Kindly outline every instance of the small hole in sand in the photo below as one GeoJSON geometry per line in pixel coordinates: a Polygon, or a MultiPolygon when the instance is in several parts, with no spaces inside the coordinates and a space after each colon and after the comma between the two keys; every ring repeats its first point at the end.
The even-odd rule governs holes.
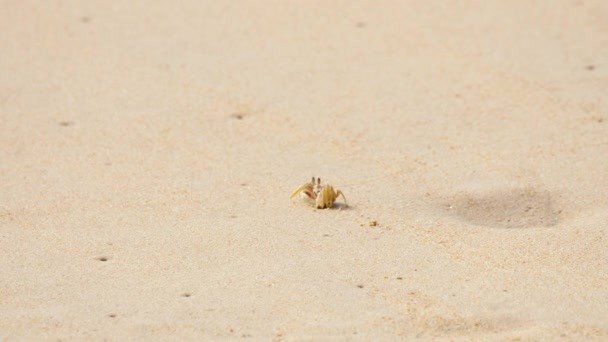
{"type": "Polygon", "coordinates": [[[181,297],[187,297],[185,298],[190,297],[191,297],[191,294],[189,293],[185,293],[181,295],[183,296],[181,297]]]}
{"type": "Polygon", "coordinates": [[[241,183],[240,186],[248,186],[248,184],[246,183],[241,183]]]}
{"type": "Polygon", "coordinates": [[[232,118],[238,120],[242,120],[244,117],[245,116],[241,113],[237,113],[239,112],[235,113],[234,113],[230,115],[231,117],[232,118]]]}
{"type": "Polygon", "coordinates": [[[356,23],[356,27],[358,28],[362,28],[366,27],[366,23],[362,21],[360,21],[356,23]]]}
{"type": "Polygon", "coordinates": [[[592,71],[596,68],[595,67],[594,65],[587,65],[586,68],[587,70],[592,71]]]}
{"type": "Polygon", "coordinates": [[[105,256],[102,256],[97,258],[95,259],[99,261],[105,262],[109,260],[109,257],[105,256]]]}
{"type": "Polygon", "coordinates": [[[395,278],[398,280],[402,280],[404,278],[400,277],[395,278]]]}
{"type": "Polygon", "coordinates": [[[90,22],[91,18],[87,16],[84,16],[80,18],[81,22],[86,23],[90,22]]]}
{"type": "Polygon", "coordinates": [[[60,121],[62,122],[57,123],[61,126],[66,127],[71,126],[75,123],[71,121],[60,121]]]}
{"type": "Polygon", "coordinates": [[[360,284],[356,286],[359,288],[364,288],[364,285],[360,284]]]}
{"type": "Polygon", "coordinates": [[[113,318],[117,317],[116,316],[116,314],[111,314],[109,315],[108,316],[108,317],[113,318]]]}

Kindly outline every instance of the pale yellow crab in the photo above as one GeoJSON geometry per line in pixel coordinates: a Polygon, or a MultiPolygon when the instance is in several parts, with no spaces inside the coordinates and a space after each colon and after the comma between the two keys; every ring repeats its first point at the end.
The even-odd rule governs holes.
{"type": "Polygon", "coordinates": [[[303,192],[307,196],[314,201],[316,208],[322,209],[326,208],[330,208],[339,196],[342,196],[344,200],[344,206],[347,207],[347,202],[345,197],[343,193],[339,190],[335,190],[330,184],[322,185],[321,184],[320,178],[317,178],[315,183],[315,179],[316,178],[312,177],[312,181],[303,185],[295,191],[290,195],[290,199],[296,195],[303,192]]]}

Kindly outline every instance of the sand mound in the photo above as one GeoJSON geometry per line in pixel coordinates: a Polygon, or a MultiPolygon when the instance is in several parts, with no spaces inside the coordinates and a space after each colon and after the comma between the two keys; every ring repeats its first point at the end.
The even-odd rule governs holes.
{"type": "Polygon", "coordinates": [[[452,216],[467,223],[494,228],[523,228],[550,227],[556,225],[559,219],[557,210],[552,203],[552,197],[549,191],[541,188],[531,186],[519,187],[515,186],[499,187],[488,186],[490,187],[472,188],[456,193],[444,206],[452,216]]]}

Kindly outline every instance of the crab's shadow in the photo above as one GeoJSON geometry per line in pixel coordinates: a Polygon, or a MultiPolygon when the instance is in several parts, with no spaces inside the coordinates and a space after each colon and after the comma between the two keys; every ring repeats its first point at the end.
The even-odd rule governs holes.
{"type": "Polygon", "coordinates": [[[354,207],[350,205],[347,206],[343,204],[339,203],[334,203],[331,207],[325,208],[319,208],[313,207],[313,210],[316,211],[348,211],[354,209],[354,207]]]}

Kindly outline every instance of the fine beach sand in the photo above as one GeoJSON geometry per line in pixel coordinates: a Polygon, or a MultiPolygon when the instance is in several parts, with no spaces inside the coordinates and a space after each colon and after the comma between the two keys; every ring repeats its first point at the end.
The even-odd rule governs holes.
{"type": "Polygon", "coordinates": [[[608,3],[602,0],[510,1],[181,1],[59,1],[0,1],[0,340],[322,340],[608,340],[608,3]],[[350,206],[317,211],[300,198],[288,199],[290,193],[315,175],[344,192],[350,206]]]}

